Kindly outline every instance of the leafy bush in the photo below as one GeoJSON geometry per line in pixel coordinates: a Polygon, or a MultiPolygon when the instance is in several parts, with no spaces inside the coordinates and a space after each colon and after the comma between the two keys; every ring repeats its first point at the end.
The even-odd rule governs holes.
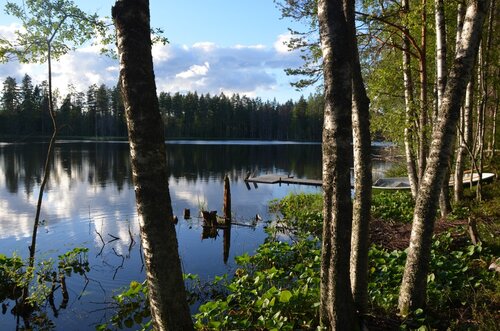
{"type": "Polygon", "coordinates": [[[261,245],[254,256],[245,254],[235,259],[240,268],[236,270],[234,278],[227,286],[230,293],[226,298],[209,302],[200,307],[199,313],[195,315],[197,329],[275,329],[286,330],[307,329],[318,324],[319,284],[320,253],[318,240],[302,240],[294,244],[274,241],[261,245]]]}
{"type": "Polygon", "coordinates": [[[126,328],[132,328],[134,325],[136,330],[151,330],[151,325],[149,303],[147,296],[148,291],[147,288],[146,281],[141,283],[134,281],[132,281],[127,289],[126,287],[121,293],[113,297],[116,312],[107,323],[98,325],[95,330],[102,331],[107,331],[126,328]]]}
{"type": "MultiPolygon", "coordinates": [[[[232,277],[217,277],[211,286],[200,286],[201,289],[215,290],[212,299],[200,306],[198,313],[194,315],[196,329],[205,330],[239,330],[243,329],[264,330],[294,330],[319,328],[320,267],[321,263],[320,239],[312,234],[321,228],[321,197],[317,195],[288,196],[281,201],[273,201],[274,211],[282,215],[281,223],[287,226],[297,226],[292,242],[281,242],[271,235],[253,256],[245,254],[236,258],[238,268],[232,277]],[[309,226],[314,222],[316,229],[309,226]]],[[[399,323],[402,330],[427,329],[491,329],[495,327],[495,307],[499,306],[500,298],[498,291],[499,283],[495,273],[488,273],[486,264],[494,256],[483,246],[466,246],[455,243],[451,232],[434,237],[428,280],[428,304],[426,310],[418,309],[407,319],[399,323]],[[471,319],[479,321],[485,326],[467,322],[471,319]],[[491,309],[491,298],[495,300],[491,309]]],[[[401,250],[389,251],[383,247],[372,246],[369,251],[369,272],[368,295],[375,319],[385,316],[395,316],[400,286],[406,259],[406,252],[401,250]]],[[[401,206],[409,210],[408,195],[392,194],[378,200],[379,206],[386,206],[396,200],[395,206],[384,210],[387,215],[400,215],[401,206]]],[[[134,312],[130,311],[121,317],[135,323],[134,312]]],[[[188,280],[198,280],[197,276],[187,275],[188,280]]]]}
{"type": "MultiPolygon", "coordinates": [[[[68,296],[66,288],[66,278],[75,273],[83,275],[90,270],[87,253],[89,249],[83,248],[76,248],[59,256],[56,268],[52,259],[41,260],[33,266],[30,266],[29,260],[24,260],[17,256],[10,257],[0,254],[0,302],[7,300],[15,301],[15,305],[11,311],[12,313],[29,319],[32,327],[37,330],[50,330],[55,329],[54,323],[50,320],[48,315],[44,308],[50,306],[56,315],[57,311],[67,304],[68,296]],[[54,303],[54,292],[60,288],[63,298],[59,309],[56,309],[54,303]]],[[[7,305],[2,304],[2,308],[6,309],[7,305]]]]}
{"type": "Polygon", "coordinates": [[[398,191],[394,192],[378,192],[372,196],[372,216],[376,218],[380,218],[384,220],[398,222],[409,223],[412,221],[414,208],[414,202],[409,192],[403,191],[398,191]]]}
{"type": "Polygon", "coordinates": [[[270,211],[275,213],[274,230],[284,232],[286,231],[294,233],[309,233],[315,236],[320,237],[322,230],[322,223],[323,219],[322,214],[322,196],[319,194],[309,194],[301,193],[299,194],[290,194],[280,200],[275,200],[270,203],[270,211]]]}
{"type": "Polygon", "coordinates": [[[389,311],[394,310],[397,305],[399,293],[399,287],[401,284],[406,258],[406,252],[398,250],[389,251],[380,247],[372,246],[369,251],[369,271],[368,294],[371,305],[385,311],[389,311]]]}
{"type": "Polygon", "coordinates": [[[402,177],[407,176],[407,169],[406,162],[394,162],[392,166],[387,170],[384,173],[385,177],[402,177]]]}

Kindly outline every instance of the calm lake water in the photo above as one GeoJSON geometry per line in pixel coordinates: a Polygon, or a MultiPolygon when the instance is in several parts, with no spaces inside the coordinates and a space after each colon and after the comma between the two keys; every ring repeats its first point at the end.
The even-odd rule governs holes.
{"type": "MultiPolygon", "coordinates": [[[[129,284],[133,280],[143,281],[144,275],[127,143],[122,142],[58,142],[49,180],[44,197],[37,243],[36,260],[53,258],[76,247],[87,247],[91,271],[87,273],[88,284],[82,276],[74,275],[68,278],[69,302],[65,309],[60,309],[56,318],[49,307],[44,307],[57,330],[92,330],[112,315],[112,311],[105,309],[115,291],[129,284]]],[[[291,192],[320,192],[320,188],[297,185],[246,185],[243,180],[248,170],[255,174],[276,173],[292,174],[296,177],[317,179],[321,178],[321,148],[320,144],[246,141],[239,142],[203,141],[179,141],[167,143],[167,156],[170,169],[169,186],[174,212],[180,219],[176,227],[182,264],[184,272],[198,274],[203,281],[231,271],[235,269],[234,256],[247,252],[252,253],[265,238],[264,222],[254,222],[257,214],[265,221],[271,218],[267,208],[270,200],[281,198],[291,192]],[[202,221],[197,216],[201,207],[222,212],[223,177],[229,175],[231,182],[233,220],[241,224],[232,226],[229,252],[224,252],[222,229],[216,238],[202,239],[202,221]],[[184,208],[190,208],[193,219],[182,220],[184,208]]],[[[47,146],[43,143],[0,144],[0,254],[27,257],[33,229],[33,223],[47,146]]],[[[16,317],[10,312],[15,303],[5,300],[0,319],[0,330],[16,330],[16,317]]],[[[388,166],[382,162],[375,162],[375,172],[380,172],[388,166]]],[[[61,301],[59,293],[55,298],[56,309],[61,301]]]]}

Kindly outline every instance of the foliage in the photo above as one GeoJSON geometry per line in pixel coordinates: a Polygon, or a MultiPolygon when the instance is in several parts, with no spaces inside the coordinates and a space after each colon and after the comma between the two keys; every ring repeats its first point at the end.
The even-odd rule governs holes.
{"type": "Polygon", "coordinates": [[[404,266],[406,259],[406,252],[395,250],[391,252],[381,247],[372,246],[369,251],[369,277],[368,290],[369,300],[372,306],[388,311],[394,309],[397,304],[399,293],[399,287],[401,283],[404,266]]]}
{"type": "Polygon", "coordinates": [[[412,221],[413,216],[414,202],[409,192],[401,191],[397,191],[395,192],[376,192],[372,198],[372,213],[373,217],[382,219],[388,221],[408,223],[412,221]]]}
{"type": "Polygon", "coordinates": [[[276,214],[274,224],[268,229],[277,232],[310,233],[319,238],[321,236],[322,226],[322,196],[319,194],[308,194],[300,193],[298,194],[290,194],[280,200],[274,200],[270,202],[270,211],[276,214]]]}
{"type": "Polygon", "coordinates": [[[151,330],[150,312],[149,305],[149,301],[147,297],[148,290],[146,281],[140,283],[135,281],[131,281],[130,286],[117,295],[113,296],[115,313],[107,323],[101,324],[96,327],[96,330],[104,331],[128,328],[132,328],[134,325],[136,330],[151,330]]]}
{"type": "Polygon", "coordinates": [[[88,41],[99,31],[98,27],[104,26],[104,22],[98,19],[97,14],[88,15],[80,9],[70,0],[25,0],[22,6],[12,2],[7,2],[4,12],[19,19],[22,23],[23,28],[15,32],[15,41],[0,39],[0,60],[6,61],[13,57],[17,58],[20,62],[31,63],[36,62],[43,63],[47,61],[50,56],[56,59],[88,41]]]}
{"type": "Polygon", "coordinates": [[[17,256],[10,257],[0,254],[0,301],[5,301],[3,300],[9,299],[13,300],[20,295],[19,289],[26,285],[24,274],[28,272],[24,269],[25,265],[21,258],[17,256]]]}
{"type": "Polygon", "coordinates": [[[195,315],[196,327],[200,329],[236,329],[285,330],[308,329],[318,324],[319,288],[319,280],[320,256],[318,240],[301,240],[293,244],[276,241],[272,241],[261,245],[254,256],[245,254],[235,259],[240,268],[236,270],[234,278],[227,286],[230,294],[225,298],[208,302],[200,307],[199,313],[195,315]]]}
{"type": "Polygon", "coordinates": [[[384,176],[387,177],[404,177],[408,175],[406,162],[396,162],[392,164],[392,165],[388,170],[384,171],[384,176]]]}
{"type": "Polygon", "coordinates": [[[66,276],[70,276],[73,274],[77,274],[81,276],[85,275],[90,269],[88,259],[88,248],[77,247],[72,250],[58,256],[58,267],[59,273],[65,272],[66,276]]]}
{"type": "MultiPolygon", "coordinates": [[[[282,227],[275,225],[268,230],[269,236],[264,244],[259,247],[254,255],[245,254],[235,258],[238,267],[232,278],[218,275],[212,283],[203,285],[195,275],[186,275],[191,295],[191,303],[197,300],[205,302],[194,316],[196,328],[202,330],[230,330],[241,329],[268,330],[294,330],[318,328],[319,287],[320,281],[319,275],[321,254],[319,238],[312,234],[318,232],[315,227],[321,228],[321,194],[292,194],[279,201],[271,201],[271,210],[282,215],[278,222],[282,227]],[[276,234],[283,228],[294,229],[292,239],[286,242],[276,234]]],[[[397,322],[401,330],[432,329],[480,329],[479,320],[487,328],[495,325],[494,309],[500,304],[500,297],[497,292],[500,285],[496,275],[487,271],[487,263],[494,255],[487,247],[464,244],[463,240],[464,232],[449,231],[434,237],[428,281],[428,305],[426,309],[418,309],[406,319],[397,322]]],[[[369,251],[369,277],[368,290],[371,312],[377,320],[395,316],[400,286],[406,259],[406,252],[401,250],[390,251],[383,247],[372,246],[369,251]]],[[[118,311],[122,325],[124,320],[135,321],[133,317],[138,311],[127,311],[125,306],[118,311]]],[[[406,201],[406,196],[386,195],[384,201],[399,200],[406,201]]],[[[146,307],[134,304],[141,311],[146,307]]],[[[130,296],[128,288],[125,296],[130,296]]]]}
{"type": "Polygon", "coordinates": [[[303,62],[301,66],[297,68],[288,68],[284,70],[287,75],[298,77],[297,81],[290,84],[298,89],[302,89],[322,81],[322,54],[319,39],[319,29],[317,15],[317,0],[274,0],[278,8],[281,12],[282,18],[288,18],[300,23],[304,26],[308,28],[304,31],[289,29],[291,38],[283,43],[289,48],[287,49],[300,51],[300,55],[303,62]]]}
{"type": "MultiPolygon", "coordinates": [[[[56,268],[52,259],[41,260],[35,267],[30,268],[28,262],[15,255],[10,257],[0,254],[0,302],[8,299],[15,300],[21,298],[23,289],[30,287],[29,296],[26,300],[34,310],[48,300],[50,301],[56,289],[54,284],[59,284],[65,288],[64,278],[76,274],[83,276],[90,270],[87,253],[89,249],[77,247],[70,251],[58,256],[56,268]]],[[[45,313],[34,311],[37,313],[36,317],[39,318],[45,313]]]]}

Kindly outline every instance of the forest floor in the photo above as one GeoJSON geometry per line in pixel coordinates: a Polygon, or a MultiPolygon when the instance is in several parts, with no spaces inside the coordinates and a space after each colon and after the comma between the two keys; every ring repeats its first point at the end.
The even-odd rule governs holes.
{"type": "MultiPolygon", "coordinates": [[[[500,272],[492,270],[492,264],[500,258],[500,182],[497,178],[492,184],[483,185],[482,200],[478,202],[475,198],[476,194],[476,188],[467,190],[464,202],[454,207],[454,211],[446,218],[440,218],[436,220],[434,232],[435,236],[446,233],[450,233],[453,240],[453,248],[467,247],[472,244],[468,225],[470,221],[477,225],[479,239],[484,247],[492,253],[493,259],[482,265],[482,269],[490,267],[490,273],[497,273],[496,277],[498,287],[500,272]]],[[[494,291],[489,293],[487,298],[483,297],[479,300],[488,302],[487,308],[483,307],[481,311],[471,303],[460,307],[448,307],[447,316],[451,315],[456,319],[455,324],[461,330],[488,330],[489,328],[481,325],[483,317],[488,319],[488,324],[495,325],[500,329],[500,293],[494,291]]],[[[373,219],[370,225],[370,238],[372,243],[390,251],[395,250],[405,250],[409,245],[411,230],[411,223],[390,222],[382,219],[373,219]]],[[[400,330],[401,320],[396,314],[391,316],[384,312],[378,315],[375,311],[375,315],[367,316],[366,323],[369,330],[400,330]]],[[[440,312],[434,311],[435,319],[440,319],[440,312]]],[[[488,171],[498,174],[498,169],[493,168],[488,171]]],[[[463,300],[476,300],[476,298],[463,298],[463,300]]]]}

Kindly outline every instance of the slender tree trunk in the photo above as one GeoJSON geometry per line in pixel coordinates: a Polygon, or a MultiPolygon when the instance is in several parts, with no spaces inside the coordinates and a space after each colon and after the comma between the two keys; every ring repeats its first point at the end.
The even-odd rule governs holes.
{"type": "Polygon", "coordinates": [[[480,102],[478,106],[478,126],[479,142],[478,157],[479,171],[478,169],[479,180],[477,186],[476,197],[479,202],[482,198],[482,182],[481,177],[483,172],[484,158],[484,148],[486,136],[487,120],[486,112],[489,102],[490,78],[489,74],[490,60],[492,49],[493,28],[494,18],[495,0],[491,0],[491,4],[488,17],[488,24],[486,38],[482,43],[482,47],[480,49],[479,63],[480,73],[481,73],[479,77],[480,81],[478,85],[480,89],[480,102]]]}
{"type": "MultiPolygon", "coordinates": [[[[481,42],[478,55],[478,83],[479,101],[477,105],[477,124],[475,144],[474,143],[475,149],[474,158],[478,166],[478,175],[481,177],[483,165],[484,147],[485,125],[485,110],[487,102],[487,95],[486,70],[487,64],[485,58],[485,53],[484,51],[485,47],[484,42],[481,42]]],[[[476,199],[481,202],[482,196],[482,183],[479,179],[476,188],[476,199]]]]}
{"type": "MultiPolygon", "coordinates": [[[[409,31],[407,27],[404,27],[405,31],[403,34],[403,42],[404,46],[403,55],[403,72],[405,96],[405,122],[404,137],[405,153],[407,165],[407,170],[413,199],[416,199],[418,192],[418,176],[415,162],[416,158],[415,158],[413,142],[415,130],[414,122],[415,118],[413,90],[414,89],[411,71],[411,65],[410,42],[408,36],[409,31]]],[[[402,3],[403,10],[407,15],[409,11],[409,0],[403,0],[402,3]]]]}
{"type": "Polygon", "coordinates": [[[352,104],[351,55],[348,47],[340,48],[335,45],[350,45],[349,30],[343,8],[343,0],[318,0],[318,14],[321,46],[323,58],[324,88],[324,96],[325,100],[322,150],[323,156],[323,212],[324,216],[323,229],[322,258],[320,292],[320,323],[329,330],[356,330],[359,326],[354,322],[355,314],[351,290],[349,269],[352,223],[352,207],[350,187],[350,169],[349,158],[344,157],[351,154],[351,134],[352,127],[351,108],[352,104]]]}
{"type": "MultiPolygon", "coordinates": [[[[444,17],[445,17],[443,0],[435,0],[435,12],[436,34],[436,55],[437,89],[437,110],[441,107],[442,100],[446,83],[447,71],[446,56],[447,58],[446,29],[444,17]]],[[[446,217],[451,210],[449,183],[450,177],[450,166],[444,175],[445,176],[441,190],[439,201],[441,216],[446,217]]],[[[437,125],[437,116],[435,122],[437,125]]]]}
{"type": "Polygon", "coordinates": [[[424,175],[429,148],[428,143],[428,98],[427,87],[428,83],[427,64],[427,57],[426,53],[427,49],[427,19],[426,6],[427,0],[421,0],[422,11],[421,16],[421,51],[419,61],[420,81],[421,85],[420,92],[420,103],[419,126],[419,148],[418,177],[420,182],[424,175]]]}
{"type": "Polygon", "coordinates": [[[464,105],[461,109],[459,128],[459,135],[458,139],[459,143],[458,149],[456,155],[454,181],[454,200],[457,202],[463,200],[463,192],[464,188],[463,181],[464,172],[466,157],[468,155],[468,151],[471,145],[472,137],[472,133],[471,129],[472,123],[472,113],[473,95],[474,85],[472,79],[467,85],[464,105]]]}
{"type": "Polygon", "coordinates": [[[447,70],[446,59],[447,55],[446,48],[447,50],[446,39],[446,28],[444,16],[444,5],[443,0],[435,0],[435,10],[436,32],[436,57],[437,79],[437,100],[438,110],[441,106],[444,92],[446,84],[447,70]]]}
{"type": "Polygon", "coordinates": [[[48,42],[48,56],[47,60],[48,70],[48,89],[49,113],[52,121],[53,129],[52,135],[50,140],[45,162],[44,169],[44,173],[40,187],[37,204],[34,225],[31,244],[30,249],[30,267],[33,267],[36,247],[37,236],[37,232],[39,224],[39,221],[44,192],[45,187],[48,181],[50,174],[50,168],[53,154],[53,150],[57,133],[58,132],[53,103],[52,86],[51,61],[51,46],[48,42]]]}
{"type": "Polygon", "coordinates": [[[490,161],[494,159],[496,154],[496,145],[497,125],[497,116],[499,104],[499,100],[498,91],[495,91],[495,105],[493,109],[493,113],[492,120],[493,121],[491,137],[491,148],[490,161]]]}
{"type": "Polygon", "coordinates": [[[168,186],[168,178],[163,127],[160,115],[154,76],[151,50],[149,0],[122,0],[116,2],[111,13],[116,27],[117,43],[120,61],[120,80],[126,113],[132,168],[142,245],[144,252],[153,327],[157,330],[192,330],[193,326],[187,301],[178,251],[178,245],[173,220],[171,203],[168,186]]]}
{"type": "Polygon", "coordinates": [[[474,0],[468,4],[462,37],[448,79],[440,112],[439,122],[437,128],[433,133],[430,156],[423,180],[421,184],[414,212],[410,242],[399,298],[399,308],[401,315],[406,316],[413,310],[425,306],[427,278],[436,211],[436,203],[452,150],[452,144],[456,131],[456,127],[459,117],[459,110],[463,95],[471,76],[474,60],[479,44],[483,24],[487,9],[488,0],[474,0]]]}
{"type": "Polygon", "coordinates": [[[357,45],[354,10],[355,6],[354,1],[344,1],[351,42],[352,76],[352,103],[352,115],[354,159],[354,198],[352,228],[350,273],[353,299],[357,311],[362,314],[367,311],[368,303],[368,262],[369,240],[369,227],[371,215],[371,204],[372,182],[370,123],[369,105],[370,101],[367,95],[362,76],[357,45]]]}
{"type": "MultiPolygon", "coordinates": [[[[474,86],[472,78],[466,87],[465,103],[463,107],[461,107],[458,142],[459,142],[455,164],[454,185],[454,200],[457,202],[463,200],[463,179],[465,163],[467,153],[467,149],[472,140],[471,129],[472,122],[471,121],[471,114],[473,102],[473,92],[474,86]]],[[[457,13],[457,29],[455,49],[458,49],[463,28],[465,13],[465,5],[459,2],[457,13]]]]}
{"type": "MultiPolygon", "coordinates": [[[[48,50],[47,56],[48,74],[49,112],[53,127],[53,132],[49,144],[45,161],[42,181],[40,185],[33,228],[31,244],[29,247],[29,267],[30,269],[34,267],[36,248],[38,228],[43,198],[45,187],[49,179],[55,141],[58,131],[53,104],[52,85],[51,56],[51,46],[50,42],[47,42],[48,50]]],[[[30,310],[25,310],[30,303],[26,300],[29,296],[29,286],[25,286],[22,291],[22,310],[26,313],[30,310]]],[[[25,320],[28,324],[25,326],[29,327],[29,317],[25,315],[25,320]]]]}

